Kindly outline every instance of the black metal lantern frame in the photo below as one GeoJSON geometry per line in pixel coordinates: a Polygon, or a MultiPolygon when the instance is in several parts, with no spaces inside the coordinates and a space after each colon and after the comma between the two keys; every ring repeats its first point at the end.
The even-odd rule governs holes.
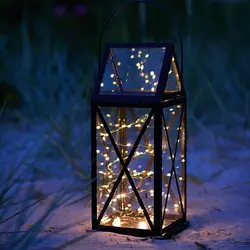
{"type": "Polygon", "coordinates": [[[138,236],[161,236],[169,238],[188,227],[187,215],[186,181],[186,93],[183,84],[183,74],[180,72],[172,43],[110,43],[106,47],[99,69],[98,79],[91,103],[91,146],[92,168],[92,225],[94,229],[138,236]]]}

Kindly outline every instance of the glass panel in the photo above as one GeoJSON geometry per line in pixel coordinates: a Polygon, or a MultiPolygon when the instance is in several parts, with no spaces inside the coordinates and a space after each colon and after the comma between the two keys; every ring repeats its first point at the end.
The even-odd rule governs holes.
{"type": "Polygon", "coordinates": [[[100,94],[118,94],[116,93],[127,95],[135,94],[146,95],[154,95],[156,91],[158,83],[162,65],[166,50],[166,47],[159,47],[157,48],[113,48],[109,50],[109,55],[104,74],[102,81],[100,90],[100,94]]]}
{"type": "MultiPolygon", "coordinates": [[[[126,161],[133,147],[135,142],[139,135],[150,113],[150,109],[136,108],[103,108],[102,106],[101,111],[104,116],[118,148],[124,161],[126,161]]],[[[153,142],[153,117],[149,125],[140,142],[128,166],[128,169],[152,222],[153,224],[153,200],[154,191],[153,142]]],[[[119,225],[122,227],[126,227],[146,229],[150,229],[147,221],[132,188],[132,186],[125,173],[109,205],[101,222],[102,225],[119,225]]],[[[98,148],[97,152],[98,156],[98,215],[99,215],[105,203],[122,168],[112,145],[100,121],[97,125],[98,148]]]]}
{"type": "Polygon", "coordinates": [[[180,133],[178,141],[174,167],[176,168],[174,172],[174,168],[171,174],[172,164],[171,155],[172,153],[172,159],[174,158],[176,141],[177,141],[178,130],[182,131],[182,127],[179,127],[180,123],[181,115],[182,105],[177,105],[169,108],[165,108],[163,112],[164,113],[163,126],[162,136],[163,140],[162,151],[163,149],[163,172],[162,195],[163,213],[164,219],[163,224],[163,228],[170,224],[172,222],[184,216],[183,215],[181,207],[181,198],[180,198],[177,186],[176,181],[177,180],[180,193],[184,190],[181,189],[184,188],[184,178],[181,166],[183,151],[181,133],[180,133]],[[171,184],[170,183],[170,179],[172,173],[171,184]],[[165,129],[165,125],[167,130],[167,135],[165,129]],[[169,188],[169,194],[168,191],[168,186],[169,188]],[[168,194],[168,200],[167,197],[167,192],[168,194]],[[168,147],[170,143],[170,148],[168,147]],[[166,203],[168,205],[165,207],[166,203]]]}
{"type": "MultiPolygon", "coordinates": [[[[144,134],[139,144],[131,161],[129,166],[129,170],[133,179],[135,185],[138,191],[151,220],[152,224],[154,221],[153,217],[154,211],[154,121],[153,117],[152,117],[147,129],[144,134]]],[[[137,123],[133,127],[133,129],[128,129],[128,136],[133,138],[133,134],[136,130],[140,132],[144,123],[150,111],[150,110],[135,108],[129,110],[128,118],[137,123]]],[[[136,198],[132,196],[129,202],[131,202],[136,198]]]]}
{"type": "Polygon", "coordinates": [[[182,90],[181,89],[181,84],[177,68],[176,63],[176,61],[174,57],[172,57],[172,60],[169,72],[168,79],[166,84],[165,93],[170,93],[174,92],[182,90]]]}

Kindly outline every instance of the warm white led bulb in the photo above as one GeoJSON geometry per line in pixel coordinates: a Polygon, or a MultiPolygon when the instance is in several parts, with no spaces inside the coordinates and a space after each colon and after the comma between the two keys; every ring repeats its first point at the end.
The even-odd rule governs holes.
{"type": "Polygon", "coordinates": [[[138,223],[138,227],[141,229],[148,229],[147,223],[143,221],[142,221],[138,223]]]}
{"type": "Polygon", "coordinates": [[[121,225],[120,218],[118,217],[116,217],[113,222],[112,225],[112,226],[116,227],[120,227],[121,225]]]}
{"type": "Polygon", "coordinates": [[[139,207],[138,209],[138,213],[143,213],[143,210],[139,207]]]}

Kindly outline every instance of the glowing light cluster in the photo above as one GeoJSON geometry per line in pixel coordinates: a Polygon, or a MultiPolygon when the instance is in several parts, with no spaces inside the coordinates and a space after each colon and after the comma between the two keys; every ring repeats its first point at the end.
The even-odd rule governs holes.
{"type": "MultiPolygon", "coordinates": [[[[152,68],[153,63],[150,61],[151,57],[149,51],[144,51],[141,49],[137,49],[133,48],[130,50],[130,54],[129,58],[131,61],[128,65],[132,65],[127,73],[123,72],[124,68],[120,69],[123,65],[121,61],[116,62],[112,61],[112,71],[115,71],[109,74],[109,80],[106,79],[107,83],[102,82],[100,85],[101,89],[111,82],[114,88],[110,89],[111,85],[107,88],[112,92],[121,92],[121,87],[126,91],[128,90],[126,84],[128,81],[128,77],[131,77],[131,72],[134,72],[133,66],[137,69],[137,73],[135,73],[133,81],[139,83],[139,85],[135,91],[143,92],[147,93],[149,92],[154,93],[157,89],[159,76],[152,68]],[[118,71],[122,71],[126,76],[123,80],[120,75],[122,74],[118,71]]],[[[179,76],[176,67],[174,71],[172,70],[169,71],[169,75],[174,74],[179,81],[179,76]]],[[[166,49],[164,46],[162,49],[163,54],[162,55],[162,62],[166,49]]],[[[174,63],[174,58],[172,58],[172,62],[174,63]]],[[[113,58],[111,57],[108,59],[110,60],[113,58]]],[[[161,65],[158,66],[161,68],[161,65]]],[[[153,61],[153,56],[152,59],[153,61]]]]}
{"type": "MultiPolygon", "coordinates": [[[[121,169],[119,157],[114,157],[115,154],[113,147],[109,141],[108,133],[105,130],[104,125],[99,122],[96,127],[98,134],[98,138],[102,147],[99,147],[96,151],[98,158],[99,169],[103,169],[98,171],[100,182],[101,182],[98,187],[100,199],[99,210],[101,209],[100,204],[104,205],[106,203],[102,200],[109,197],[114,183],[118,177],[121,169]]],[[[134,196],[134,191],[127,179],[127,175],[123,175],[122,180],[123,184],[126,186],[121,193],[116,192],[112,198],[109,205],[110,209],[112,209],[113,215],[103,217],[102,222],[118,227],[124,226],[123,217],[125,216],[132,215],[136,217],[143,218],[144,214],[142,209],[137,202],[137,206],[133,203],[136,199],[134,196]]],[[[133,169],[128,168],[134,181],[138,180],[136,184],[145,182],[144,188],[142,186],[138,189],[141,197],[145,200],[149,200],[150,204],[145,207],[152,219],[153,213],[153,199],[154,195],[153,184],[154,171],[150,170],[150,168],[143,168],[142,164],[137,164],[137,169],[133,163],[133,169]]],[[[132,129],[136,130],[140,130],[142,126],[148,117],[147,113],[136,119],[127,123],[126,119],[118,119],[117,123],[112,122],[112,119],[115,120],[112,114],[106,113],[105,115],[112,135],[116,138],[116,135],[120,133],[124,130],[132,129]]],[[[147,141],[147,144],[140,143],[132,158],[135,159],[140,159],[141,156],[146,155],[150,157],[154,157],[154,150],[152,141],[147,141]]],[[[124,140],[121,144],[119,140],[116,140],[116,144],[120,149],[124,150],[123,155],[123,160],[126,161],[128,154],[133,146],[133,141],[128,142],[124,140]]],[[[145,221],[141,220],[136,222],[135,227],[143,229],[149,229],[149,225],[145,221]]],[[[174,117],[181,107],[179,104],[176,108],[169,108],[169,113],[174,117]]],[[[172,208],[173,211],[178,212],[180,207],[176,198],[172,208]]],[[[173,192],[167,195],[164,191],[161,195],[169,200],[174,196],[173,192]]],[[[171,175],[171,172],[166,173],[167,180],[164,185],[167,189],[168,185],[168,181],[171,175]]],[[[168,147],[163,146],[163,155],[169,151],[168,147]]],[[[178,176],[178,181],[182,182],[184,177],[178,176]]],[[[184,155],[181,155],[181,162],[185,162],[184,155]]],[[[182,127],[177,127],[175,131],[182,131],[182,127]]],[[[174,155],[170,156],[167,158],[170,162],[174,155]]],[[[169,213],[170,206],[164,210],[169,213]]],[[[170,125],[166,127],[169,131],[171,127],[170,125]]],[[[181,139],[178,139],[177,143],[181,143],[181,139]]],[[[176,170],[177,172],[180,166],[176,166],[176,170]]]]}

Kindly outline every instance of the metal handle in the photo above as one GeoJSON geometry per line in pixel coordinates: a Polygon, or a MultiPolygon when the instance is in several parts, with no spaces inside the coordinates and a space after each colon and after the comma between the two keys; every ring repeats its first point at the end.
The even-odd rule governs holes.
{"type": "Polygon", "coordinates": [[[141,3],[144,3],[153,5],[160,9],[166,14],[169,15],[171,20],[174,24],[177,31],[180,43],[181,61],[181,80],[183,83],[183,42],[181,34],[178,26],[176,21],[172,15],[171,15],[165,7],[160,4],[152,0],[133,0],[119,6],[111,12],[105,21],[99,38],[98,49],[98,75],[100,71],[101,56],[101,52],[102,48],[101,47],[102,43],[102,39],[106,28],[110,20],[116,13],[129,5],[141,3]]]}

